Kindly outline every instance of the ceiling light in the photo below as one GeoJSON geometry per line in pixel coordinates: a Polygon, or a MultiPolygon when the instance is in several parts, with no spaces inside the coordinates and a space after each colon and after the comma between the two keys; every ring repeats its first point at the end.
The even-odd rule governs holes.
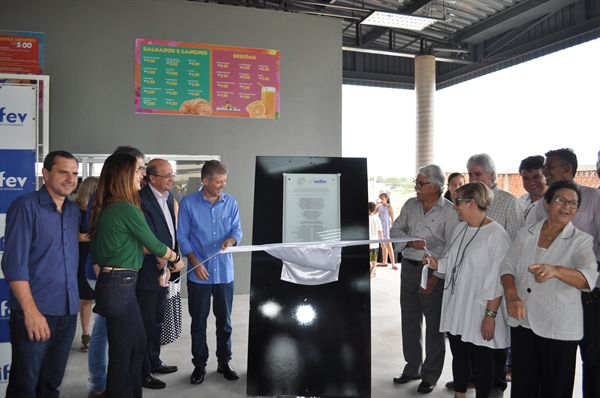
{"type": "Polygon", "coordinates": [[[414,30],[420,31],[440,20],[439,19],[433,18],[410,15],[392,13],[377,11],[373,11],[366,19],[361,22],[361,24],[376,26],[414,30]]]}

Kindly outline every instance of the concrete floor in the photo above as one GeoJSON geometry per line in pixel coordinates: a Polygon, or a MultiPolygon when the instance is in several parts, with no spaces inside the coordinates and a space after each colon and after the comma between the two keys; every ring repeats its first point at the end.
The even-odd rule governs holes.
{"type": "MultiPolygon", "coordinates": [[[[187,299],[183,303],[183,316],[184,328],[183,335],[174,343],[163,346],[161,358],[167,365],[177,365],[180,371],[167,375],[157,375],[160,379],[167,383],[166,389],[158,390],[143,389],[144,396],[148,398],[210,397],[221,398],[246,397],[247,343],[249,294],[235,295],[232,317],[233,329],[233,357],[231,364],[240,376],[238,381],[229,381],[216,372],[214,329],[214,319],[209,321],[209,344],[211,354],[204,383],[198,386],[189,384],[189,377],[193,369],[190,352],[191,340],[187,331],[190,320],[187,311],[187,299]]],[[[371,283],[371,323],[372,337],[371,341],[372,353],[371,373],[372,377],[371,397],[424,397],[416,392],[418,381],[398,386],[392,382],[393,377],[402,371],[405,364],[402,354],[402,341],[400,329],[399,288],[399,271],[380,267],[371,283]]],[[[70,357],[67,372],[61,390],[61,397],[85,398],[87,394],[86,382],[88,377],[87,354],[80,352],[80,331],[78,330],[70,357]]],[[[453,397],[453,392],[444,388],[444,384],[452,378],[450,350],[447,346],[445,365],[437,387],[426,397],[453,397]]],[[[581,370],[578,363],[573,397],[581,397],[581,370]]],[[[467,397],[475,397],[475,390],[469,390],[467,397]]],[[[510,397],[510,384],[503,397],[510,397]]]]}

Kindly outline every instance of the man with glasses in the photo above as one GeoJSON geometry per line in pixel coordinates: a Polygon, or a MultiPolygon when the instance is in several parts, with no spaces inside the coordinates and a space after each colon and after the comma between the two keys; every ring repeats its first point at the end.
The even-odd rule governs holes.
{"type": "Polygon", "coordinates": [[[536,209],[543,200],[545,194],[548,188],[545,181],[545,178],[542,172],[545,157],[538,155],[525,158],[520,164],[519,169],[519,174],[521,175],[523,187],[527,193],[518,198],[524,212],[525,225],[530,225],[535,223],[536,215],[536,209]]]}
{"type": "Polygon", "coordinates": [[[408,199],[390,230],[390,238],[416,237],[422,240],[397,245],[395,250],[402,250],[401,286],[400,299],[404,359],[407,363],[402,373],[393,379],[394,383],[404,384],[410,381],[422,379],[417,391],[426,394],[433,390],[441,374],[444,362],[445,350],[444,334],[439,332],[444,282],[437,282],[445,276],[429,268],[426,289],[420,287],[423,267],[422,260],[426,251],[436,258],[443,258],[451,244],[451,239],[454,229],[459,222],[457,215],[453,208],[453,204],[442,196],[446,179],[440,167],[433,164],[420,168],[415,184],[416,198],[408,199]],[[423,315],[427,324],[425,342],[426,355],[423,361],[422,334],[422,325],[423,315]]]}
{"type": "MultiPolygon", "coordinates": [[[[165,314],[167,288],[159,285],[158,278],[162,275],[166,277],[169,273],[164,269],[167,265],[171,271],[178,272],[183,263],[167,264],[166,260],[158,259],[152,255],[146,254],[140,271],[136,292],[146,333],[147,343],[146,353],[142,368],[142,385],[147,388],[156,389],[166,388],[166,383],[154,377],[154,373],[172,373],[178,370],[177,366],[167,366],[160,359],[160,339],[163,321],[165,314]]],[[[178,252],[178,247],[176,237],[176,216],[173,195],[169,192],[172,188],[175,176],[171,164],[165,159],[153,159],[147,165],[146,174],[148,182],[139,192],[142,211],[151,230],[160,241],[178,252]]]]}
{"type": "Polygon", "coordinates": [[[494,197],[492,204],[486,213],[488,217],[502,225],[509,235],[513,242],[519,230],[524,224],[524,220],[522,208],[517,198],[507,191],[500,189],[496,183],[497,177],[495,163],[488,154],[483,153],[471,156],[467,162],[467,167],[469,178],[469,182],[479,181],[485,184],[492,190],[494,197]]]}
{"type": "MultiPolygon", "coordinates": [[[[582,293],[584,316],[584,336],[580,343],[580,349],[583,365],[583,397],[600,397],[600,282],[600,277],[591,293],[582,293]]],[[[600,270],[600,190],[585,186],[578,185],[581,192],[580,205],[571,222],[576,228],[591,235],[593,239],[593,247],[600,270]]],[[[565,180],[574,181],[578,166],[577,155],[569,147],[550,151],[545,154],[546,158],[543,170],[548,186],[558,181],[565,180]]],[[[541,221],[547,216],[547,212],[543,206],[539,206],[536,210],[536,221],[541,221]]]]}

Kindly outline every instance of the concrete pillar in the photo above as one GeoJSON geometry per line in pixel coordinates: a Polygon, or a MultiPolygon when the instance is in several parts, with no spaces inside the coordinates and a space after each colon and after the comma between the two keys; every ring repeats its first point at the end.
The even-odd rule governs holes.
{"type": "Polygon", "coordinates": [[[423,166],[430,164],[434,162],[434,104],[436,79],[435,56],[431,55],[420,55],[415,58],[415,80],[416,102],[417,107],[416,112],[417,117],[416,124],[416,160],[415,177],[418,173],[418,169],[423,166]]]}

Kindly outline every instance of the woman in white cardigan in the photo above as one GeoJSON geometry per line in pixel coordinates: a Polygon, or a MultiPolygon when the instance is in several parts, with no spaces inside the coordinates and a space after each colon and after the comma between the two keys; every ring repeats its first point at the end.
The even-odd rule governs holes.
{"type": "Polygon", "coordinates": [[[597,267],[591,236],[575,228],[571,221],[580,204],[581,194],[576,184],[571,181],[560,181],[553,184],[545,195],[543,204],[549,213],[547,219],[521,229],[501,265],[500,273],[504,288],[511,329],[512,359],[512,378],[511,397],[572,397],[576,362],[576,352],[578,341],[583,337],[583,312],[580,296],[582,291],[590,291],[598,276],[597,267]]]}
{"type": "Polygon", "coordinates": [[[473,182],[457,188],[455,192],[455,209],[461,222],[455,228],[450,248],[445,257],[438,260],[426,253],[424,263],[429,262],[429,267],[446,275],[444,289],[440,327],[440,332],[448,332],[448,337],[453,357],[452,366],[455,394],[457,398],[465,398],[470,375],[474,373],[477,398],[488,398],[492,387],[494,373],[493,350],[509,347],[509,329],[506,322],[507,314],[500,308],[503,292],[500,282],[499,266],[510,245],[510,238],[502,226],[485,215],[493,199],[493,192],[481,182],[473,182]],[[473,358],[474,370],[470,367],[473,358]]]}

